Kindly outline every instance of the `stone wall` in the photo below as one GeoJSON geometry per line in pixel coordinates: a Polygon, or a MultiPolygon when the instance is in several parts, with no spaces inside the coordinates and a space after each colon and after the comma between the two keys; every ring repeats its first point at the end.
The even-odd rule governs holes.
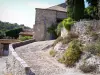
{"type": "Polygon", "coordinates": [[[57,18],[62,19],[66,18],[66,14],[67,13],[58,11],[47,9],[41,9],[37,8],[36,11],[36,16],[34,28],[34,32],[35,32],[34,36],[37,41],[44,40],[49,40],[50,38],[50,34],[47,33],[47,28],[51,26],[52,24],[56,24],[57,22],[57,18]]]}
{"type": "Polygon", "coordinates": [[[0,56],[4,55],[3,54],[3,46],[4,45],[0,44],[0,56]]]}
{"type": "Polygon", "coordinates": [[[88,31],[92,26],[92,31],[95,33],[93,34],[97,33],[95,34],[100,34],[100,20],[92,20],[90,21],[81,21],[76,23],[72,26],[71,31],[79,35],[79,39],[82,40],[83,43],[88,43],[94,41],[93,36],[92,37],[89,35],[87,35],[87,31],[88,33],[87,29],[88,31]]]}
{"type": "Polygon", "coordinates": [[[35,40],[31,40],[27,41],[18,43],[12,44],[9,45],[9,55],[7,59],[6,66],[7,74],[10,75],[35,75],[31,70],[31,69],[23,59],[21,59],[15,51],[14,48],[27,44],[32,42],[35,40]]]}

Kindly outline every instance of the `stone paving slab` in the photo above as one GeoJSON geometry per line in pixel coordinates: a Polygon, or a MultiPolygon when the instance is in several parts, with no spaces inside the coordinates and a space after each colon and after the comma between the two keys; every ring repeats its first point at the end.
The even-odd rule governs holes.
{"type": "Polygon", "coordinates": [[[0,75],[5,75],[6,71],[6,63],[7,57],[0,57],[0,75]]]}
{"type": "Polygon", "coordinates": [[[79,71],[78,71],[74,68],[67,68],[63,65],[59,63],[54,58],[50,56],[48,50],[49,52],[48,48],[52,45],[54,41],[43,41],[39,42],[35,42],[30,44],[27,44],[27,45],[16,48],[15,50],[21,58],[25,60],[27,64],[31,67],[32,71],[36,74],[34,75],[92,75],[90,74],[84,74],[79,71]]]}

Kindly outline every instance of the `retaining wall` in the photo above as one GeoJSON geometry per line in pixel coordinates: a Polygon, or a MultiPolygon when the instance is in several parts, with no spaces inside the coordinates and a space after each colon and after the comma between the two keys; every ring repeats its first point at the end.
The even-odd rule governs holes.
{"type": "Polygon", "coordinates": [[[6,66],[7,74],[10,75],[35,75],[31,70],[31,69],[23,59],[21,59],[15,51],[14,49],[17,47],[18,47],[31,43],[35,41],[36,40],[29,40],[27,41],[22,42],[11,44],[9,46],[9,55],[7,59],[6,66]]]}
{"type": "Polygon", "coordinates": [[[100,36],[100,20],[92,20],[88,21],[84,20],[85,21],[81,21],[76,23],[72,26],[71,31],[79,35],[79,39],[84,43],[87,44],[95,41],[94,36],[95,38],[95,34],[99,34],[97,35],[100,36]],[[89,35],[91,35],[92,33],[92,36],[89,35]],[[93,32],[94,32],[95,33],[93,33],[93,32]],[[87,34],[88,33],[90,34],[87,34]]]}

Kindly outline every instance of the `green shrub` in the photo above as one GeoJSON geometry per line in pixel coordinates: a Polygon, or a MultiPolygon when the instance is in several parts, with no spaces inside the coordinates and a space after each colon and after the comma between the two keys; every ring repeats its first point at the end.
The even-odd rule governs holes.
{"type": "Polygon", "coordinates": [[[49,54],[53,57],[56,55],[56,51],[54,50],[50,50],[49,54]]]}
{"type": "Polygon", "coordinates": [[[30,36],[22,36],[21,35],[20,40],[23,41],[28,40],[33,38],[30,36]]]}
{"type": "Polygon", "coordinates": [[[66,29],[66,30],[70,31],[72,25],[75,23],[72,18],[66,18],[68,19],[64,19],[62,23],[63,23],[63,25],[66,29]]]}
{"type": "Polygon", "coordinates": [[[60,61],[66,65],[67,66],[74,66],[75,62],[77,62],[79,59],[81,55],[81,45],[79,41],[77,40],[72,40],[74,41],[70,42],[68,49],[66,50],[62,58],[61,58],[57,61],[60,61]]]}
{"type": "Polygon", "coordinates": [[[95,43],[88,44],[88,45],[84,47],[84,50],[90,52],[91,54],[98,55],[100,54],[100,43],[99,42],[95,42],[95,43]]]}
{"type": "Polygon", "coordinates": [[[57,34],[60,35],[61,34],[61,30],[64,26],[66,29],[66,30],[70,31],[71,27],[75,22],[74,20],[73,22],[73,19],[69,17],[70,18],[65,19],[61,22],[58,24],[57,29],[57,34]]]}
{"type": "Polygon", "coordinates": [[[96,65],[89,65],[86,63],[82,64],[84,65],[79,66],[79,68],[82,72],[86,73],[95,72],[96,70],[96,65]]]}

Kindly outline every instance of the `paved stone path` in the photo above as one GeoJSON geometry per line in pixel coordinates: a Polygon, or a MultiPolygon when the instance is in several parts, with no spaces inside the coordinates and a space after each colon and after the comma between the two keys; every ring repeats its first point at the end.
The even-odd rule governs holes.
{"type": "Polygon", "coordinates": [[[0,57],[0,75],[5,75],[6,71],[5,72],[6,68],[6,61],[7,57],[0,57]]]}
{"type": "Polygon", "coordinates": [[[30,66],[32,70],[35,74],[36,75],[91,75],[89,74],[84,74],[79,71],[75,70],[77,69],[71,68],[67,68],[63,65],[57,62],[54,58],[50,56],[47,47],[48,49],[51,44],[52,46],[53,41],[43,41],[41,42],[36,42],[20,47],[19,47],[15,49],[19,56],[26,61],[26,63],[30,66]]]}

